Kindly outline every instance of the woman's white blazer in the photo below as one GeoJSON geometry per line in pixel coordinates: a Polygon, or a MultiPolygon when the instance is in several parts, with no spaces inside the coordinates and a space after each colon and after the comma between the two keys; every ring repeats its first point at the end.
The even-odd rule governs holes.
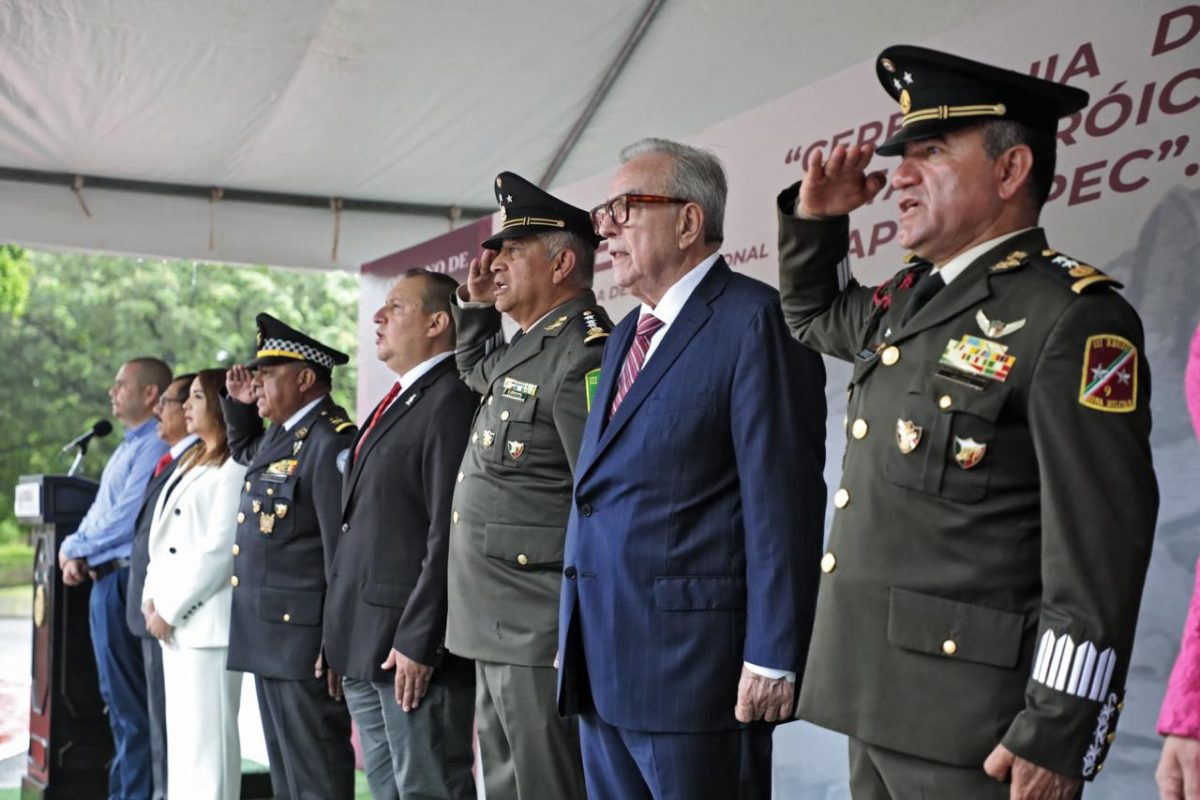
{"type": "Polygon", "coordinates": [[[142,600],[153,599],[158,614],[175,627],[174,639],[181,647],[228,647],[234,545],[237,524],[236,515],[246,468],[230,458],[222,466],[204,465],[176,472],[160,494],[155,507],[149,535],[149,562],[142,600]]]}

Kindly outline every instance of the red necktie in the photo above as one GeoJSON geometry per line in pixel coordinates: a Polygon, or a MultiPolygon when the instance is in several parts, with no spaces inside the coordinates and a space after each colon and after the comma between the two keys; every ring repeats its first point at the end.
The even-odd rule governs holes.
{"type": "Polygon", "coordinates": [[[401,385],[398,380],[385,396],[373,415],[367,427],[360,438],[354,453],[354,458],[356,461],[363,444],[367,437],[376,425],[380,418],[401,391],[401,385]]]}
{"type": "Polygon", "coordinates": [[[635,337],[621,371],[617,388],[609,410],[609,419],[611,420],[637,377],[644,363],[654,333],[665,324],[651,314],[643,314],[639,319],[635,337]]]}
{"type": "Polygon", "coordinates": [[[156,464],[155,469],[153,473],[153,477],[157,477],[169,466],[173,459],[169,450],[160,458],[156,464]]]}

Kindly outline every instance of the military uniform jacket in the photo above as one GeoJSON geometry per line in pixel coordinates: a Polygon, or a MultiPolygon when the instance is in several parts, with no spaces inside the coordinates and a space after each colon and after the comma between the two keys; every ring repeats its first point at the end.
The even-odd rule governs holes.
{"type": "Polygon", "coordinates": [[[349,448],[357,429],[328,395],[289,431],[278,425],[265,432],[255,407],[222,397],[232,457],[248,467],[237,518],[228,668],[277,679],[311,679],[322,642],[322,616],[327,572],[335,549],[339,524],[342,477],[338,457],[349,448]]]}
{"type": "Polygon", "coordinates": [[[812,348],[854,364],[848,391],[847,444],[819,596],[817,616],[798,712],[805,719],[882,747],[953,765],[980,766],[999,741],[1020,757],[1069,776],[1091,778],[1101,770],[1119,716],[1159,499],[1150,453],[1150,384],[1140,320],[1103,273],[1049,249],[1041,228],[1020,233],[975,260],[903,325],[900,320],[913,283],[931,265],[915,261],[875,291],[853,282],[839,288],[838,265],[848,253],[848,221],[808,222],[793,217],[797,185],[780,195],[780,286],[785,317],[797,337],[812,348]]]}
{"type": "Polygon", "coordinates": [[[340,537],[331,572],[325,612],[325,653],[330,666],[339,674],[359,680],[391,683],[395,673],[379,668],[393,648],[421,664],[434,667],[432,680],[445,685],[473,683],[474,664],[444,652],[447,593],[446,571],[452,495],[477,397],[459,380],[453,361],[447,358],[405,388],[361,441],[355,440],[359,455],[346,465],[341,502],[340,537]]]}
{"type": "Polygon", "coordinates": [[[483,397],[474,418],[453,501],[449,572],[450,600],[447,628],[447,647],[456,654],[487,661],[528,666],[552,666],[557,645],[557,623],[564,541],[572,494],[573,472],[589,407],[587,381],[598,382],[604,342],[613,325],[590,290],[555,309],[512,344],[502,345],[500,315],[493,307],[453,308],[458,334],[456,361],[462,379],[483,397]]]}

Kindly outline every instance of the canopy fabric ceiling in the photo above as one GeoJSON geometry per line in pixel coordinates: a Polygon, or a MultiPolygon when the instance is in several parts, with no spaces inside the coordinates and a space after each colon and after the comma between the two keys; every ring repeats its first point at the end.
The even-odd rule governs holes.
{"type": "Polygon", "coordinates": [[[492,206],[491,177],[505,168],[539,181],[610,69],[617,75],[550,183],[562,185],[612,168],[619,146],[647,134],[680,138],[865,59],[897,40],[921,41],[991,8],[986,2],[844,0],[834,8],[789,0],[552,2],[426,3],[363,0],[0,0],[0,177],[0,239],[51,248],[82,248],[167,257],[322,268],[348,268],[449,230],[451,206],[468,209],[462,219],[492,206]],[[413,213],[330,210],[330,198],[424,205],[413,213]],[[244,202],[233,190],[309,195],[317,207],[244,202]],[[645,32],[618,71],[613,68],[640,20],[645,32]],[[100,179],[136,180],[139,191],[108,190],[100,179]],[[193,194],[162,194],[149,184],[194,186],[193,194]],[[208,186],[225,188],[231,198],[210,199],[208,186]],[[79,193],[70,188],[75,175],[83,177],[79,193]]]}

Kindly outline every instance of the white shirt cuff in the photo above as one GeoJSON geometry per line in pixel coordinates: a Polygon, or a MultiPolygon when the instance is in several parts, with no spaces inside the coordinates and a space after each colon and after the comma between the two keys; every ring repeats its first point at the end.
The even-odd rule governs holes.
{"type": "Polygon", "coordinates": [[[790,683],[795,683],[796,677],[796,673],[791,671],[770,668],[757,665],[748,662],[744,662],[745,668],[758,675],[774,680],[785,678],[790,683]]]}

